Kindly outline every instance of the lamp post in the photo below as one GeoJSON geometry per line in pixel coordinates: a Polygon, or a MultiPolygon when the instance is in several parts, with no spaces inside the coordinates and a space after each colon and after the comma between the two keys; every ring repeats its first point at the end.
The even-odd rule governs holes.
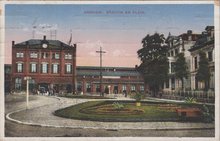
{"type": "Polygon", "coordinates": [[[31,77],[27,76],[23,78],[25,79],[23,80],[27,80],[26,87],[26,109],[28,109],[29,105],[29,79],[30,81],[31,77]]]}
{"type": "Polygon", "coordinates": [[[102,54],[107,52],[103,51],[102,52],[102,48],[101,46],[99,51],[97,51],[95,52],[100,54],[100,96],[102,96],[102,54]]]}

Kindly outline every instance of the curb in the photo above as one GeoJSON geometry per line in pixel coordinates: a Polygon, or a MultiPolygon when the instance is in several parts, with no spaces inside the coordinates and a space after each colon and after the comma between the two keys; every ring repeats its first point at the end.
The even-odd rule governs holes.
{"type": "MultiPolygon", "coordinates": [[[[57,128],[63,128],[80,129],[97,129],[112,130],[116,130],[114,131],[121,130],[202,130],[211,129],[215,129],[215,125],[214,127],[163,127],[148,127],[142,128],[138,127],[128,128],[123,128],[113,127],[109,128],[105,127],[89,126],[60,126],[44,124],[40,124],[27,122],[22,122],[22,121],[11,118],[10,115],[16,113],[26,110],[28,109],[24,108],[22,109],[11,112],[7,114],[6,115],[6,119],[13,122],[20,124],[34,126],[42,127],[57,128]]],[[[60,101],[62,99],[58,97],[57,97],[53,97],[60,101]]],[[[39,107],[34,107],[29,109],[31,109],[42,107],[40,105],[39,107]]],[[[44,106],[49,105],[51,104],[47,104],[45,105],[41,105],[44,106]]],[[[172,123],[175,124],[175,122],[172,123]]],[[[102,123],[101,121],[100,123],[102,123]]]]}

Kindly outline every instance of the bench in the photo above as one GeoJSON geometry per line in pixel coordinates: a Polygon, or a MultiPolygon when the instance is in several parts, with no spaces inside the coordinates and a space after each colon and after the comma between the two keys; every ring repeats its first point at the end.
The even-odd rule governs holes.
{"type": "Polygon", "coordinates": [[[199,108],[178,108],[180,109],[176,109],[176,111],[178,115],[178,116],[188,118],[199,118],[201,116],[202,112],[199,108]]]}

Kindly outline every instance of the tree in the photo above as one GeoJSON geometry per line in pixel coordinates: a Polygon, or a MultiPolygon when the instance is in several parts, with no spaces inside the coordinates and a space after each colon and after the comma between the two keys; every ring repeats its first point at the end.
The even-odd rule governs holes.
{"type": "Polygon", "coordinates": [[[176,57],[176,61],[174,67],[175,74],[176,78],[181,80],[182,86],[182,91],[184,87],[184,83],[183,79],[188,77],[188,70],[186,61],[184,55],[184,53],[179,53],[176,57]]]}
{"type": "Polygon", "coordinates": [[[205,83],[205,90],[208,90],[209,86],[209,82],[211,74],[209,69],[209,65],[208,58],[206,56],[205,52],[201,51],[199,54],[200,59],[199,63],[199,67],[197,71],[196,77],[198,81],[205,83]]]}
{"type": "Polygon", "coordinates": [[[150,35],[148,34],[142,41],[142,47],[141,49],[137,51],[138,57],[140,58],[141,62],[140,67],[139,65],[138,70],[143,76],[146,84],[147,83],[148,84],[150,89],[153,93],[154,96],[156,96],[158,92],[160,87],[168,77],[168,72],[169,66],[168,59],[166,55],[168,51],[168,47],[165,43],[165,39],[163,35],[162,33],[161,35],[157,33],[156,33],[154,35],[150,35]]]}

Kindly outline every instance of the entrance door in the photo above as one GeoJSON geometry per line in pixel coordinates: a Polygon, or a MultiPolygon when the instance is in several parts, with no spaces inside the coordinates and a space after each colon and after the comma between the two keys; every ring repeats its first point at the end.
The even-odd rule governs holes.
{"type": "Polygon", "coordinates": [[[118,94],[118,86],[116,84],[114,87],[114,92],[113,90],[114,94],[118,94]]]}

